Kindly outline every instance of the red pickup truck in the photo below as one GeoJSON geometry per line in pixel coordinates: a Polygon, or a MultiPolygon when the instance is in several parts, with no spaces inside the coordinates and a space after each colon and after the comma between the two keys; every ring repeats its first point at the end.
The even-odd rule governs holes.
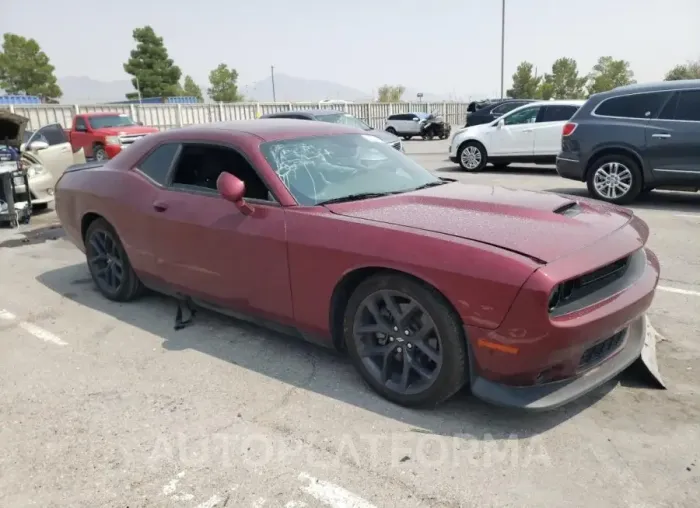
{"type": "Polygon", "coordinates": [[[74,152],[78,151],[83,147],[86,158],[93,158],[97,160],[106,160],[114,157],[123,149],[147,134],[158,132],[158,128],[146,127],[139,123],[135,122],[127,115],[118,113],[105,112],[103,113],[92,113],[76,115],[73,120],[71,129],[66,131],[74,152]]]}

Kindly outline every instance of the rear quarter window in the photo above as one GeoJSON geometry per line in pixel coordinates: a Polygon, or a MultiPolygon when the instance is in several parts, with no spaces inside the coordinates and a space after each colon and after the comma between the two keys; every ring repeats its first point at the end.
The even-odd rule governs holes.
{"type": "Polygon", "coordinates": [[[649,92],[610,98],[605,100],[595,108],[594,114],[598,116],[626,118],[636,118],[641,119],[654,117],[659,111],[671,95],[671,92],[649,92]]]}
{"type": "Polygon", "coordinates": [[[178,153],[180,145],[177,143],[168,143],[159,146],[143,159],[136,167],[151,179],[161,185],[166,185],[167,178],[176,156],[178,153]]]}

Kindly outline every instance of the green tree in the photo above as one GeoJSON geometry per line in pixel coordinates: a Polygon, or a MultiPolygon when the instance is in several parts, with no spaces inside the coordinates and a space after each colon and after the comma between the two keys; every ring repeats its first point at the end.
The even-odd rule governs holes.
{"type": "Polygon", "coordinates": [[[54,73],[55,69],[48,57],[42,50],[35,39],[29,39],[13,33],[5,33],[3,37],[2,52],[0,52],[0,86],[7,94],[23,94],[41,97],[46,102],[54,102],[63,95],[57,83],[57,79],[54,73]]]}
{"type": "Polygon", "coordinates": [[[665,81],[669,81],[691,79],[700,79],[700,59],[693,62],[691,61],[684,65],[677,65],[666,74],[665,81]]]}
{"type": "Polygon", "coordinates": [[[183,90],[182,95],[187,96],[191,96],[196,97],[199,101],[203,101],[203,97],[201,88],[196,84],[191,76],[187,75],[184,79],[184,82],[182,88],[183,90]]]}
{"type": "Polygon", "coordinates": [[[622,60],[617,60],[610,56],[604,56],[599,58],[589,77],[588,91],[589,95],[604,92],[618,87],[636,83],[634,79],[634,72],[631,70],[629,62],[622,60]]]}
{"type": "Polygon", "coordinates": [[[556,99],[579,99],[585,97],[585,87],[588,80],[588,76],[580,77],[579,74],[576,61],[573,59],[564,57],[558,59],[553,63],[551,73],[544,76],[543,84],[545,85],[540,91],[540,97],[547,100],[551,98],[556,99]]]}
{"type": "MultiPolygon", "coordinates": [[[[132,35],[137,44],[135,49],[131,51],[129,60],[123,65],[124,71],[133,76],[132,83],[135,89],[140,90],[142,98],[175,96],[181,93],[179,82],[182,73],[180,68],[169,57],[162,38],[156,34],[151,26],[133,29],[132,35]]],[[[125,95],[130,99],[138,98],[138,91],[125,95]]]]}
{"type": "Polygon", "coordinates": [[[511,98],[520,99],[529,99],[536,98],[537,92],[541,81],[541,77],[536,77],[533,72],[534,67],[532,63],[523,60],[518,66],[515,73],[512,76],[512,88],[506,91],[506,95],[511,98]]]}
{"type": "Polygon", "coordinates": [[[213,101],[220,102],[240,102],[243,98],[238,92],[237,79],[238,81],[238,74],[236,70],[227,66],[223,63],[209,73],[209,81],[211,86],[207,91],[208,95],[213,101]]]}
{"type": "Polygon", "coordinates": [[[378,88],[378,102],[385,103],[395,103],[400,102],[403,95],[405,91],[405,87],[401,85],[384,85],[378,88]]]}

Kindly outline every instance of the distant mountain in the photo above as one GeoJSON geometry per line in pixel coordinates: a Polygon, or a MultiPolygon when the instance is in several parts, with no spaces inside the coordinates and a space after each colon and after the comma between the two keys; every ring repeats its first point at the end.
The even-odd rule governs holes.
{"type": "MultiPolygon", "coordinates": [[[[372,93],[328,81],[306,79],[282,74],[275,74],[275,89],[277,102],[300,102],[304,101],[315,102],[327,99],[339,99],[357,102],[372,101],[372,93]]],[[[62,104],[82,104],[112,102],[125,99],[126,94],[134,91],[130,80],[100,81],[84,76],[72,76],[57,79],[63,91],[62,104]]],[[[249,85],[240,85],[239,90],[249,101],[264,102],[271,102],[273,98],[271,76],[249,85]]],[[[402,98],[406,101],[417,101],[416,93],[423,92],[423,102],[437,102],[457,99],[447,94],[435,94],[420,90],[408,88],[402,98]]],[[[206,84],[201,89],[206,94],[206,84]]]]}
{"type": "Polygon", "coordinates": [[[130,80],[120,80],[107,82],[95,80],[85,76],[71,76],[58,79],[58,83],[64,93],[60,101],[62,104],[84,104],[109,102],[123,100],[125,99],[126,94],[135,91],[130,80]]]}
{"type": "MultiPolygon", "coordinates": [[[[339,99],[358,102],[372,100],[372,95],[370,93],[329,81],[305,79],[277,73],[274,80],[276,100],[283,102],[298,102],[309,101],[314,102],[326,99],[339,99]]],[[[261,102],[269,102],[273,101],[272,78],[268,77],[262,80],[247,86],[241,87],[241,92],[251,100],[261,102]]]]}

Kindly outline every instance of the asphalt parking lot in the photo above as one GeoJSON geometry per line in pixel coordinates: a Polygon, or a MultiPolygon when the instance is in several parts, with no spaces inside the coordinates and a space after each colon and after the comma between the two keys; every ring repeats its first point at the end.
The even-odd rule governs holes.
{"type": "MultiPolygon", "coordinates": [[[[106,301],[94,289],[81,253],[66,241],[53,213],[42,214],[18,231],[0,230],[0,395],[0,506],[9,507],[280,507],[380,508],[385,507],[697,507],[700,487],[700,195],[656,192],[632,207],[651,227],[650,244],[662,262],[662,281],[649,317],[659,336],[658,359],[668,390],[653,389],[634,370],[570,406],[550,413],[524,414],[490,407],[463,393],[434,411],[410,410],[391,405],[367,389],[346,360],[332,352],[226,318],[200,311],[193,327],[174,331],[175,303],[155,295],[125,306],[106,301]]],[[[585,185],[559,178],[551,167],[521,166],[469,175],[446,160],[447,141],[408,141],[407,152],[436,174],[475,183],[584,195],[585,185]]]]}

